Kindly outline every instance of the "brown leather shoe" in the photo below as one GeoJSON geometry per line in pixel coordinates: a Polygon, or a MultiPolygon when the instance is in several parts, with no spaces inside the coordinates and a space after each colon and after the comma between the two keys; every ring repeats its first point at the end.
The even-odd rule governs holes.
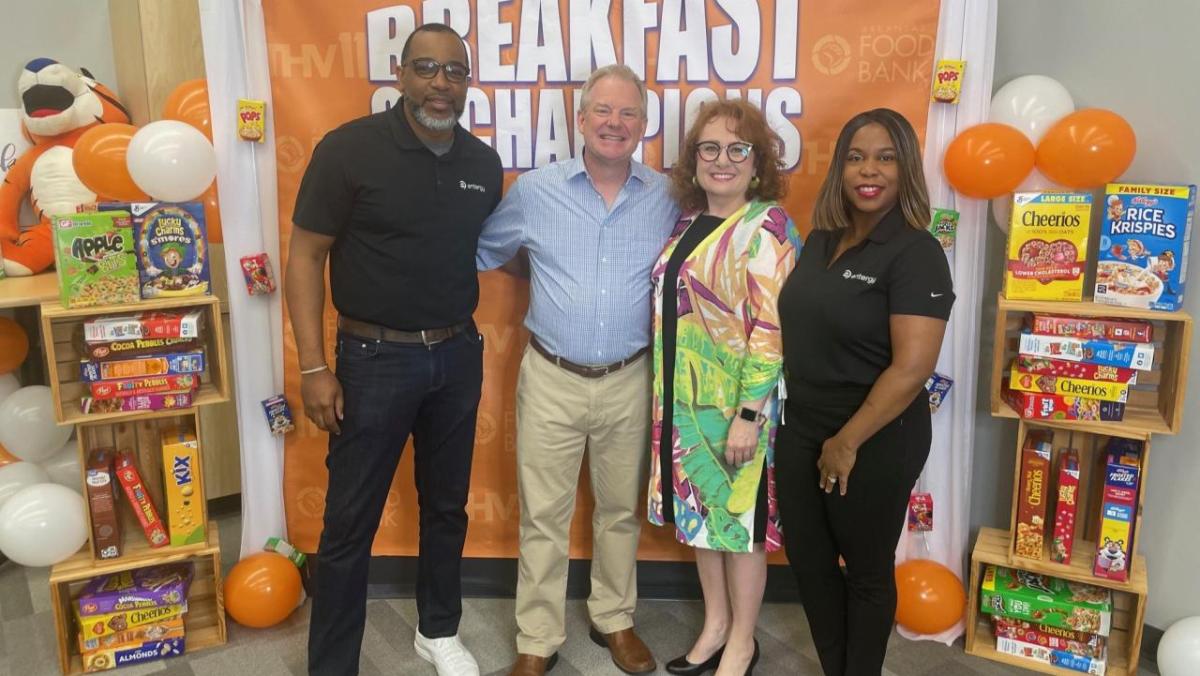
{"type": "Polygon", "coordinates": [[[642,674],[652,672],[656,669],[656,662],[650,650],[631,628],[607,634],[602,634],[593,626],[590,630],[590,637],[597,645],[607,648],[611,653],[614,664],[622,671],[628,674],[642,674]]]}
{"type": "Polygon", "coordinates": [[[540,676],[552,670],[558,661],[558,656],[556,652],[548,658],[527,654],[519,654],[510,671],[508,676],[540,676]]]}

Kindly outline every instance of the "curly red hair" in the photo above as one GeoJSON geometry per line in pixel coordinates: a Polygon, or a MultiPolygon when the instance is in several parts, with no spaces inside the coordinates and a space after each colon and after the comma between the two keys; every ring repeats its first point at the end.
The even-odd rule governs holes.
{"type": "Polygon", "coordinates": [[[751,104],[741,99],[711,101],[702,105],[685,138],[679,159],[671,170],[671,194],[684,212],[703,210],[708,206],[706,192],[695,183],[697,164],[696,146],[701,132],[714,119],[723,118],[732,124],[731,131],[744,141],[753,145],[753,160],[758,184],[747,189],[747,200],[778,201],[785,195],[787,184],[783,177],[780,153],[783,147],[782,139],[769,125],[763,113],[751,104]]]}

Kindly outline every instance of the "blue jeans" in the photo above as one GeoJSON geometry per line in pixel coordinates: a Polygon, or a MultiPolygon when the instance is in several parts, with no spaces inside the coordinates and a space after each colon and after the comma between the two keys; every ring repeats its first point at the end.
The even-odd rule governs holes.
{"type": "Polygon", "coordinates": [[[456,635],[461,614],[461,558],[467,527],[466,511],[477,413],[482,381],[482,338],[471,325],[461,333],[434,346],[395,343],[359,338],[344,332],[338,334],[336,374],[343,388],[344,412],[340,435],[331,435],[327,460],[329,479],[322,537],[320,541],[308,648],[310,675],[356,675],[366,614],[366,596],[370,550],[404,446],[411,432],[414,442],[414,478],[418,496],[420,532],[416,594],[420,632],[430,639],[456,635]]]}

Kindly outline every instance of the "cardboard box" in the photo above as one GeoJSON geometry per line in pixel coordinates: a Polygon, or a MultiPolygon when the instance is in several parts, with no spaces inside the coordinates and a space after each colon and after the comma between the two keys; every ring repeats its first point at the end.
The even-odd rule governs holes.
{"type": "Polygon", "coordinates": [[[134,238],[137,254],[137,265],[142,299],[203,295],[210,294],[211,280],[206,223],[203,202],[170,203],[166,202],[144,202],[140,203],[102,203],[96,206],[99,210],[124,209],[132,215],[134,238]]]}
{"type": "Polygon", "coordinates": [[[1196,202],[1196,185],[1163,185],[1109,184],[1106,189],[1104,220],[1101,227],[1094,300],[1098,303],[1167,311],[1179,311],[1183,306],[1192,221],[1196,202]]]}
{"type": "Polygon", "coordinates": [[[82,397],[81,402],[81,411],[86,414],[164,410],[171,409],[181,409],[191,407],[193,400],[193,391],[124,396],[104,399],[95,399],[91,397],[82,397]]]}
{"type": "Polygon", "coordinates": [[[80,653],[83,654],[100,649],[117,647],[130,643],[139,643],[147,641],[183,636],[185,629],[185,624],[182,616],[177,616],[163,622],[135,627],[127,630],[102,637],[85,640],[80,635],[79,640],[80,653]]]}
{"type": "Polygon", "coordinates": [[[133,609],[98,615],[92,615],[85,618],[79,615],[77,606],[72,609],[80,630],[82,640],[87,641],[101,638],[137,627],[162,623],[181,616],[187,612],[187,602],[157,607],[133,609]]]}
{"type": "Polygon", "coordinates": [[[190,562],[160,565],[115,572],[94,577],[85,585],[76,601],[79,615],[85,623],[90,617],[126,610],[154,608],[185,603],[195,570],[190,562]]]}
{"type": "Polygon", "coordinates": [[[1073,541],[1079,494],[1080,474],[1078,453],[1073,449],[1062,449],[1059,456],[1054,527],[1050,551],[1050,557],[1052,561],[1066,565],[1070,564],[1073,548],[1073,541]]]}
{"type": "Polygon", "coordinates": [[[1009,375],[1010,388],[1019,391],[1080,397],[1104,401],[1127,402],[1130,386],[1126,384],[1072,378],[1045,374],[1036,374],[1022,373],[1015,363],[1009,375]]]}
{"type": "Polygon", "coordinates": [[[1122,582],[1128,580],[1129,568],[1133,553],[1130,549],[1137,511],[1137,499],[1140,477],[1140,443],[1114,439],[1110,446],[1104,469],[1100,534],[1093,572],[1098,577],[1122,582]]]}
{"type": "Polygon", "coordinates": [[[1055,650],[1062,650],[1088,657],[1103,658],[1105,654],[1106,642],[1104,638],[1097,635],[1046,626],[999,616],[993,616],[994,634],[997,636],[1042,646],[1055,650]]]}
{"type": "Polygon", "coordinates": [[[81,381],[86,382],[167,375],[201,374],[205,367],[205,354],[203,350],[196,350],[188,352],[177,353],[110,361],[80,361],[81,381]]]}
{"type": "Polygon", "coordinates": [[[1103,365],[1024,355],[1019,355],[1014,361],[1017,372],[1059,376],[1078,379],[1126,384],[1132,385],[1137,383],[1137,370],[1103,365]]]}
{"type": "Polygon", "coordinates": [[[1008,241],[1004,291],[1005,298],[1020,300],[1082,301],[1092,204],[1091,193],[1035,192],[1014,193],[1008,241]]]}
{"type": "Polygon", "coordinates": [[[1051,454],[1051,438],[1039,432],[1031,432],[1026,438],[1022,451],[1022,461],[1018,503],[1018,512],[1014,548],[1017,556],[1039,560],[1043,558],[1046,510],[1049,487],[1049,470],[1051,454]]]}
{"type": "Polygon", "coordinates": [[[174,375],[150,376],[134,378],[91,382],[87,388],[91,398],[96,400],[143,395],[181,392],[196,390],[200,384],[200,376],[193,374],[176,374],[174,375]]]}
{"type": "Polygon", "coordinates": [[[138,313],[134,315],[99,317],[83,322],[84,338],[86,342],[93,343],[138,339],[159,338],[198,338],[203,327],[203,313],[199,310],[192,310],[184,313],[155,311],[138,313]]]}
{"type": "Polygon", "coordinates": [[[122,539],[120,523],[116,510],[115,484],[113,478],[114,454],[111,448],[94,449],[89,453],[85,479],[88,495],[88,507],[91,515],[92,533],[92,540],[95,556],[99,559],[112,559],[120,556],[122,549],[122,539]]]}
{"type": "Polygon", "coordinates": [[[1060,579],[999,566],[987,565],[980,591],[980,608],[984,614],[1005,616],[1009,618],[1108,637],[1112,626],[1112,599],[1110,591],[1093,585],[1065,581],[1060,579]]]}
{"type": "Polygon", "coordinates": [[[1125,404],[1117,402],[1107,402],[1079,397],[1071,397],[1015,391],[1011,389],[1006,378],[1003,384],[1001,393],[1006,402],[1016,411],[1021,418],[1030,419],[1074,420],[1108,421],[1113,422],[1122,421],[1125,410],[1125,404]]]}
{"type": "Polygon", "coordinates": [[[171,547],[203,543],[206,539],[206,527],[203,508],[204,492],[202,483],[198,443],[195,434],[188,430],[174,429],[162,433],[162,450],[167,516],[171,547]]]}
{"type": "Polygon", "coordinates": [[[1145,321],[1094,318],[1033,313],[1026,317],[1026,325],[1032,333],[1036,334],[1141,343],[1153,343],[1153,325],[1145,321]]]}
{"type": "Polygon", "coordinates": [[[1087,657],[1073,654],[1066,651],[1052,649],[1039,645],[1005,637],[997,636],[996,641],[997,652],[1024,658],[1045,664],[1083,673],[1103,676],[1106,672],[1106,660],[1102,658],[1087,657]]]}
{"type": "Polygon", "coordinates": [[[149,544],[153,548],[166,546],[169,540],[165,527],[147,491],[130,452],[126,451],[118,454],[116,462],[116,473],[131,507],[136,515],[149,544]]]}
{"type": "Polygon", "coordinates": [[[52,218],[55,249],[55,263],[58,276],[61,302],[64,307],[76,308],[138,302],[136,261],[133,238],[131,217],[128,212],[113,211],[105,213],[61,214],[52,218]]]}
{"type": "Polygon", "coordinates": [[[185,653],[185,640],[183,636],[166,638],[99,649],[82,656],[85,672],[89,673],[180,656],[185,653]]]}
{"type": "Polygon", "coordinates": [[[1039,335],[1027,333],[1021,333],[1018,351],[1023,355],[1075,361],[1147,371],[1151,370],[1154,356],[1154,345],[1149,343],[1129,343],[1101,340],[1039,335]]]}

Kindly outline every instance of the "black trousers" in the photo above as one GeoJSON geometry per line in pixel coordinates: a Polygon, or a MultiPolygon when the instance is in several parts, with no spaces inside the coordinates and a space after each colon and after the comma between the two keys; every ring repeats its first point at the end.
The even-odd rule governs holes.
{"type": "Polygon", "coordinates": [[[788,401],[785,425],[778,429],[776,447],[776,484],[786,552],[797,583],[821,664],[826,676],[880,676],[895,614],[894,554],[902,529],[910,493],[929,454],[932,427],[925,390],[900,415],[861,446],[849,478],[847,496],[820,490],[817,463],[824,441],[837,433],[857,409],[862,397],[827,396],[818,403],[806,398],[804,403],[788,401]],[[839,555],[845,560],[845,573],[839,565],[839,555]]]}
{"type": "Polygon", "coordinates": [[[367,579],[371,548],[402,450],[411,432],[414,442],[414,477],[419,503],[419,551],[416,593],[420,632],[430,639],[456,635],[461,615],[461,560],[467,527],[466,506],[482,377],[482,340],[473,327],[435,346],[381,342],[339,333],[336,374],[343,387],[344,413],[340,435],[331,435],[327,460],[329,479],[308,644],[309,674],[324,676],[351,676],[357,674],[366,614],[367,579]]]}

